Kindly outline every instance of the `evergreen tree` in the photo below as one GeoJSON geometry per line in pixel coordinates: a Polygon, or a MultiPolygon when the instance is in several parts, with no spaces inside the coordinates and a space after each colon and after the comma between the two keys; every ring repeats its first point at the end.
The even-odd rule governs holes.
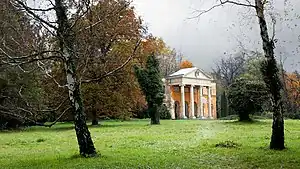
{"type": "Polygon", "coordinates": [[[152,54],[147,58],[146,68],[142,68],[135,66],[135,74],[137,78],[141,88],[146,98],[146,100],[148,104],[149,113],[151,120],[151,124],[160,124],[160,111],[159,111],[163,103],[164,96],[162,80],[159,68],[159,63],[157,59],[154,54],[152,54]]]}
{"type": "Polygon", "coordinates": [[[233,84],[230,85],[228,94],[229,106],[233,112],[239,115],[239,121],[251,121],[249,114],[254,114],[254,113],[263,111],[263,107],[268,101],[269,96],[267,92],[266,87],[262,81],[252,79],[252,80],[248,77],[243,77],[243,76],[236,79],[233,84]]]}

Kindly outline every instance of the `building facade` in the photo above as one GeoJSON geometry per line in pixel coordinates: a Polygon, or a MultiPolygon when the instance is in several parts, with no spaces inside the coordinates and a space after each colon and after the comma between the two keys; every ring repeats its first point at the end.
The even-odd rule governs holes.
{"type": "Polygon", "coordinates": [[[217,119],[216,104],[216,83],[214,83],[213,78],[200,69],[194,67],[190,68],[182,69],[174,73],[163,79],[165,91],[165,98],[164,103],[170,109],[172,119],[197,119],[195,118],[204,119],[217,119]]]}

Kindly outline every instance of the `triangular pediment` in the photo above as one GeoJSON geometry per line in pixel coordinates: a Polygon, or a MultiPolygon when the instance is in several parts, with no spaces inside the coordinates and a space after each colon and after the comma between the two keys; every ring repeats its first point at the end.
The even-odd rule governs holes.
{"type": "Polygon", "coordinates": [[[181,69],[174,73],[168,76],[169,78],[182,77],[190,78],[203,79],[212,80],[212,77],[211,77],[202,70],[196,67],[191,67],[193,68],[189,68],[181,69]]]}
{"type": "Polygon", "coordinates": [[[184,77],[192,78],[196,78],[203,79],[211,80],[213,79],[202,70],[197,68],[197,69],[194,70],[184,75],[184,77]]]}

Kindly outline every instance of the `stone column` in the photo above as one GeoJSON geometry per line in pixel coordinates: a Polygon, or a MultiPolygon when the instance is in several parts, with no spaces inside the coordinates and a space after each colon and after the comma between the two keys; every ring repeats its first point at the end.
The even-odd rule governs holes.
{"type": "Polygon", "coordinates": [[[200,105],[199,104],[200,110],[200,118],[203,119],[204,117],[203,103],[202,101],[203,93],[203,86],[200,86],[200,97],[199,101],[200,105]]]}
{"type": "Polygon", "coordinates": [[[208,90],[208,104],[209,118],[212,119],[213,118],[212,115],[211,104],[212,100],[211,93],[211,88],[209,85],[208,90]]]}
{"type": "Polygon", "coordinates": [[[172,97],[171,94],[171,90],[172,86],[166,83],[165,92],[165,93],[167,100],[167,104],[171,114],[171,119],[175,120],[176,119],[175,116],[176,118],[175,113],[176,113],[175,110],[175,102],[172,97]]]}
{"type": "Polygon", "coordinates": [[[171,106],[170,110],[171,114],[171,119],[174,120],[176,119],[175,112],[176,114],[175,109],[175,102],[171,97],[171,101],[170,101],[171,103],[170,108],[171,106]]]}
{"type": "Polygon", "coordinates": [[[198,97],[197,110],[196,118],[200,117],[200,103],[201,102],[200,98],[201,100],[200,95],[200,90],[201,86],[199,86],[198,91],[198,97]]]}
{"type": "Polygon", "coordinates": [[[184,92],[185,85],[183,84],[180,85],[181,89],[181,110],[182,118],[186,119],[184,118],[186,118],[185,113],[185,90],[184,92]]]}
{"type": "Polygon", "coordinates": [[[190,88],[190,99],[191,105],[190,103],[191,109],[191,115],[190,113],[191,118],[195,119],[194,112],[194,85],[191,85],[190,88]]]}

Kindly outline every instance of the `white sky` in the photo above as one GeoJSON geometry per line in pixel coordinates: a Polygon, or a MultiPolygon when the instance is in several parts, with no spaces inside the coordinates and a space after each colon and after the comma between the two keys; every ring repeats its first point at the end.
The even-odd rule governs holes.
{"type": "MultiPolygon", "coordinates": [[[[199,19],[187,19],[193,16],[194,9],[206,9],[216,2],[216,0],[134,0],[133,3],[136,9],[138,15],[142,16],[150,31],[155,36],[162,37],[169,46],[182,52],[185,57],[193,62],[197,66],[205,70],[210,71],[214,60],[224,56],[224,52],[228,53],[232,53],[237,50],[238,46],[237,38],[243,43],[246,48],[256,50],[261,50],[258,24],[253,9],[248,9],[244,7],[238,7],[231,5],[227,5],[223,7],[217,8],[204,15],[199,19]]],[[[276,49],[277,56],[282,55],[287,57],[285,67],[290,71],[297,69],[300,70],[296,63],[300,61],[299,41],[300,29],[294,24],[300,24],[300,19],[295,17],[295,14],[300,14],[300,0],[289,0],[294,7],[294,11],[291,11],[290,5],[284,5],[284,0],[274,0],[276,9],[274,11],[279,13],[283,16],[284,6],[289,12],[287,18],[293,18],[293,21],[277,21],[276,37],[280,39],[276,49]],[[293,29],[288,29],[288,23],[293,29]]]]}
{"type": "MultiPolygon", "coordinates": [[[[162,37],[168,45],[184,55],[186,59],[192,61],[194,65],[208,71],[214,66],[213,62],[221,57],[224,57],[224,53],[229,54],[233,53],[238,50],[238,39],[248,50],[262,50],[258,24],[254,9],[247,8],[233,5],[227,5],[215,9],[197,19],[187,19],[195,15],[193,12],[197,9],[207,9],[217,2],[217,0],[133,0],[133,5],[135,6],[137,14],[143,18],[144,22],[148,25],[150,33],[156,36],[162,37]]],[[[279,18],[290,19],[288,20],[277,20],[276,29],[276,36],[279,40],[276,46],[275,52],[277,57],[286,57],[285,68],[289,71],[297,70],[300,71],[300,67],[299,63],[300,59],[300,0],[270,0],[274,2],[275,9],[272,11],[279,14],[279,18]],[[287,16],[283,15],[287,10],[287,16]],[[283,3],[286,1],[290,3],[287,4],[283,3]]],[[[33,0],[28,0],[29,3],[33,3],[36,8],[40,3],[44,4],[46,1],[33,0]]],[[[242,2],[246,0],[234,0],[242,2]]],[[[271,25],[268,31],[272,31],[271,25]]]]}

